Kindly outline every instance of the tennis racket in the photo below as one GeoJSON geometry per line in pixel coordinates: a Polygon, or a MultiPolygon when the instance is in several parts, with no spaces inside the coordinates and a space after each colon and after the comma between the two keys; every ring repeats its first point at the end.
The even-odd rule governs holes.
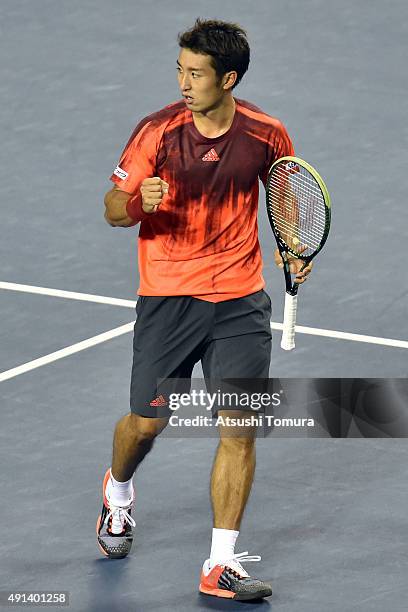
{"type": "Polygon", "coordinates": [[[283,328],[281,347],[286,350],[292,350],[295,346],[295,331],[297,308],[297,294],[299,285],[292,281],[288,256],[292,256],[303,261],[302,271],[324,246],[329,232],[331,216],[330,196],[323,180],[315,169],[302,159],[295,157],[288,156],[278,159],[271,167],[268,174],[266,189],[266,203],[268,216],[282,260],[286,287],[283,328]]]}

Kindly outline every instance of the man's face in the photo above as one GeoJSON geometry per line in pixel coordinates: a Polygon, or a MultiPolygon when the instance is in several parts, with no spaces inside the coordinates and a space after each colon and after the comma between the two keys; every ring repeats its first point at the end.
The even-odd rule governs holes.
{"type": "Polygon", "coordinates": [[[177,61],[178,81],[181,92],[186,102],[187,107],[193,112],[205,112],[213,108],[217,107],[222,100],[226,92],[223,86],[225,78],[220,82],[217,77],[216,71],[212,65],[211,56],[192,52],[191,50],[182,48],[177,61]]]}

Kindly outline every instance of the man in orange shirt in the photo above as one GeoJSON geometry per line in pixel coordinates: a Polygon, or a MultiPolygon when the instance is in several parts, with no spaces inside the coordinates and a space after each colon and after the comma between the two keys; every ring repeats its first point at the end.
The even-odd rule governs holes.
{"type": "MultiPolygon", "coordinates": [[[[114,435],[112,467],[106,471],[103,487],[103,507],[97,523],[98,542],[102,553],[111,558],[124,557],[130,552],[134,522],[131,513],[134,496],[132,477],[137,467],[152,447],[154,439],[168,423],[170,412],[157,380],[190,379],[195,362],[201,361],[206,379],[245,378],[268,378],[271,346],[270,319],[270,297],[265,293],[257,226],[259,177],[265,186],[268,169],[277,158],[294,153],[291,141],[282,123],[248,102],[233,97],[232,92],[248,68],[250,52],[245,31],[236,24],[197,20],[192,28],[179,36],[178,79],[183,99],[143,119],[135,129],[111,177],[115,185],[105,196],[105,218],[111,226],[130,227],[140,222],[138,253],[140,281],[131,383],[130,412],[118,422],[114,435]]],[[[270,585],[250,577],[240,562],[261,559],[235,553],[235,543],[253,479],[255,464],[255,427],[249,427],[245,437],[229,437],[222,427],[211,477],[211,496],[214,520],[210,557],[204,562],[199,589],[203,593],[232,599],[249,600],[272,595],[270,585]]],[[[300,263],[293,258],[291,266],[298,283],[304,282],[312,266],[300,272],[300,263]]],[[[248,412],[237,410],[229,415],[247,416],[248,412]]],[[[276,249],[275,262],[280,265],[281,259],[276,249]]]]}

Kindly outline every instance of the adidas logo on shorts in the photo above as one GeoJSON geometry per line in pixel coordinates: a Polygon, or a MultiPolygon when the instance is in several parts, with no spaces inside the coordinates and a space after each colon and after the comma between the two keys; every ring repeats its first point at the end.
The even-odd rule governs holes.
{"type": "Polygon", "coordinates": [[[167,406],[168,403],[163,396],[164,395],[159,395],[158,397],[150,402],[150,406],[155,407],[163,406],[167,406]]]}

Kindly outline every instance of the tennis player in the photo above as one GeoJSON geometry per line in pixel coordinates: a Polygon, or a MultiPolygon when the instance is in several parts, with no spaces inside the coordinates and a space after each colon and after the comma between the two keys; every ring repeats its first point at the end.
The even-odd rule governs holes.
{"type": "MultiPolygon", "coordinates": [[[[97,522],[97,539],[101,551],[109,558],[125,557],[132,546],[134,488],[131,480],[135,471],[152,447],[155,438],[168,423],[170,412],[158,381],[165,379],[190,379],[195,362],[201,361],[206,379],[241,378],[268,378],[271,347],[271,300],[265,292],[257,225],[259,179],[265,184],[269,167],[277,158],[294,154],[292,143],[282,123],[248,102],[235,98],[232,93],[249,67],[250,51],[245,31],[236,24],[197,19],[193,27],[179,36],[178,79],[182,99],[143,119],[133,132],[111,177],[115,185],[105,196],[105,220],[114,227],[130,227],[140,223],[138,254],[140,281],[134,337],[129,413],[118,422],[114,434],[112,464],[103,481],[103,507],[97,522]]],[[[255,470],[255,427],[245,436],[228,436],[222,427],[211,476],[211,497],[213,513],[213,531],[209,558],[203,564],[199,589],[202,593],[231,599],[248,600],[271,596],[271,585],[249,576],[241,564],[246,561],[261,560],[259,556],[235,553],[235,545],[255,470]]],[[[300,272],[301,262],[294,259],[290,263],[298,283],[304,282],[312,266],[300,272]]],[[[282,265],[279,253],[275,250],[275,263],[282,265]]],[[[235,414],[246,416],[246,411],[238,410],[235,414]]]]}

